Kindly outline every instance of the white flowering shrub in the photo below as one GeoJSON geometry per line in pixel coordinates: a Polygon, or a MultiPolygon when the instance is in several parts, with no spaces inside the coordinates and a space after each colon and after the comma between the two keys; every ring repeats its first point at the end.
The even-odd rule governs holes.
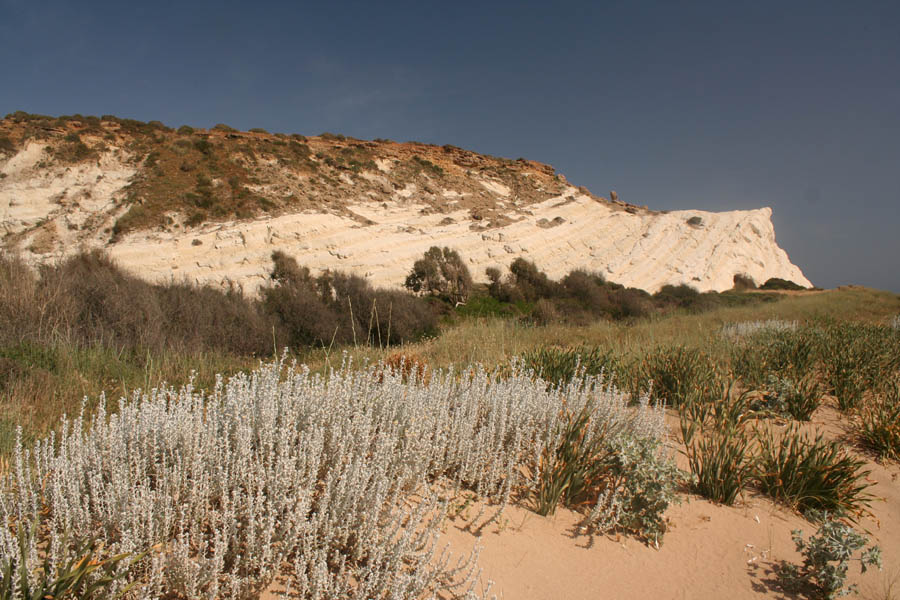
{"type": "Polygon", "coordinates": [[[63,423],[61,432],[25,450],[19,442],[0,495],[0,565],[26,554],[32,564],[66,562],[69,539],[98,539],[110,554],[149,552],[112,591],[136,581],[127,598],[254,598],[275,583],[287,597],[415,599],[441,592],[474,598],[475,554],[453,563],[436,542],[450,491],[466,488],[493,502],[499,514],[514,492],[529,492],[536,478],[523,475],[547,445],[554,445],[563,407],[591,406],[590,431],[613,431],[624,440],[659,444],[664,434],[663,411],[645,403],[628,408],[626,395],[594,378],[579,379],[561,388],[551,387],[514,364],[503,376],[474,367],[460,373],[436,372],[427,379],[407,378],[380,367],[355,370],[347,366],[324,377],[276,362],[218,384],[208,395],[190,387],[157,389],[122,400],[112,414],[101,408],[88,425],[84,416],[63,423]],[[15,529],[40,523],[21,550],[15,529]]]}
{"type": "Polygon", "coordinates": [[[762,321],[751,321],[728,323],[723,326],[720,333],[724,338],[735,341],[763,332],[776,332],[795,331],[798,327],[798,321],[789,321],[773,319],[762,321]]]}

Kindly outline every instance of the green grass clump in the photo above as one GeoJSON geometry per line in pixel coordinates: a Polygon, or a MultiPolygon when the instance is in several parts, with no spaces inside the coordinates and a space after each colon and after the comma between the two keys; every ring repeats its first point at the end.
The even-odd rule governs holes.
{"type": "Polygon", "coordinates": [[[752,437],[746,425],[751,416],[746,394],[735,395],[732,386],[725,388],[720,399],[711,401],[696,394],[691,395],[681,406],[679,412],[681,431],[692,479],[692,487],[695,492],[715,502],[731,505],[751,481],[754,470],[754,458],[752,450],[752,437]]]}
{"type": "Polygon", "coordinates": [[[454,312],[456,316],[467,318],[483,318],[487,317],[496,318],[505,318],[519,316],[530,311],[531,307],[524,304],[518,305],[506,302],[503,302],[492,296],[476,292],[469,297],[465,304],[461,304],[455,308],[454,312]]]}
{"type": "Polygon", "coordinates": [[[796,426],[792,426],[779,437],[771,431],[760,431],[758,436],[759,446],[756,480],[761,491],[774,499],[784,502],[800,512],[814,511],[827,511],[835,514],[856,517],[865,512],[870,504],[873,497],[865,490],[871,485],[864,481],[870,471],[864,469],[865,461],[853,457],[846,453],[839,443],[826,441],[820,432],[813,438],[800,433],[796,426]]]}
{"type": "Polygon", "coordinates": [[[651,399],[662,401],[673,407],[679,406],[692,394],[700,390],[708,390],[714,394],[718,384],[718,372],[715,364],[709,356],[701,350],[680,346],[678,347],[659,347],[647,354],[640,367],[641,379],[652,383],[651,399]]]}
{"type": "Polygon", "coordinates": [[[609,378],[614,377],[620,360],[614,353],[613,349],[603,350],[597,347],[591,348],[586,347],[576,348],[541,347],[523,354],[521,358],[526,367],[532,369],[546,381],[556,384],[565,384],[572,380],[576,375],[586,375],[590,376],[604,374],[609,378]]]}

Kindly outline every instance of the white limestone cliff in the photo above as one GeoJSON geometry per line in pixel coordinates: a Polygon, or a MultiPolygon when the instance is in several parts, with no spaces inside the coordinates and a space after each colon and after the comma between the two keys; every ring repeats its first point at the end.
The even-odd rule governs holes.
{"type": "Polygon", "coordinates": [[[415,260],[432,245],[455,247],[465,258],[475,279],[485,281],[485,267],[505,267],[517,257],[525,257],[555,279],[578,267],[602,272],[608,280],[654,292],[664,285],[686,283],[702,291],[731,289],[735,273],[746,275],[759,283],[776,276],[809,287],[811,283],[776,243],[770,208],[717,213],[689,210],[661,213],[645,210],[627,210],[622,204],[603,201],[571,186],[561,196],[519,207],[507,198],[509,191],[489,181],[481,182],[496,198],[496,206],[508,206],[511,223],[489,228],[469,210],[453,210],[454,190],[442,190],[448,206],[440,212],[424,209],[413,192],[386,201],[349,200],[345,214],[314,210],[167,230],[133,232],[111,243],[109,231],[116,218],[126,209],[120,201],[134,171],[120,151],[109,151],[95,163],[64,167],[40,167],[41,147],[32,143],[17,154],[0,162],[0,233],[5,233],[3,246],[18,251],[32,263],[56,260],[86,248],[103,248],[126,269],[149,280],[186,279],[199,282],[235,281],[251,293],[266,281],[273,250],[282,250],[313,270],[338,269],[365,276],[378,286],[400,286],[415,260]]]}

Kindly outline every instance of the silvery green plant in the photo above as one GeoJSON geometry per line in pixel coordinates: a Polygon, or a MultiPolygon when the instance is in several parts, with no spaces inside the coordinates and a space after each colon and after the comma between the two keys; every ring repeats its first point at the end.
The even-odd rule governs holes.
{"type": "Polygon", "coordinates": [[[113,584],[112,595],[135,583],[125,597],[254,598],[275,583],[286,597],[416,599],[438,594],[475,598],[476,553],[455,559],[439,544],[439,525],[453,494],[466,489],[488,500],[494,513],[482,525],[498,517],[514,492],[530,492],[537,480],[523,475],[546,446],[556,444],[562,407],[590,406],[590,431],[616,431],[610,447],[627,440],[659,445],[664,433],[663,412],[645,402],[629,408],[627,396],[598,378],[580,377],[563,387],[551,387],[517,365],[491,373],[478,366],[403,381],[402,374],[379,366],[357,369],[347,362],[324,377],[278,361],[218,383],[207,395],[191,387],[154,389],[119,401],[116,411],[108,411],[103,402],[96,414],[63,421],[61,431],[27,448],[19,441],[0,492],[0,517],[3,523],[33,523],[40,514],[44,525],[23,551],[11,529],[0,526],[0,563],[24,555],[30,563],[66,564],[68,539],[96,539],[110,556],[156,548],[113,584]]]}
{"type": "Polygon", "coordinates": [[[876,546],[866,547],[868,539],[848,525],[823,513],[821,524],[816,534],[805,541],[802,530],[794,530],[791,535],[797,550],[804,556],[803,566],[781,564],[777,573],[783,587],[789,591],[800,591],[806,588],[810,589],[819,597],[830,600],[857,592],[857,585],[844,586],[851,561],[859,562],[861,573],[865,573],[868,567],[874,566],[880,569],[882,565],[880,548],[876,546]]]}

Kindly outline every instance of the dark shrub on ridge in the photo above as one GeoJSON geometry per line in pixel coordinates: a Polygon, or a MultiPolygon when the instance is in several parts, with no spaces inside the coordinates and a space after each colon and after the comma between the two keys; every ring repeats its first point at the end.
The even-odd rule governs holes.
{"type": "Polygon", "coordinates": [[[43,330],[35,333],[47,341],[48,334],[83,347],[98,344],[133,350],[157,350],[174,349],[190,351],[215,350],[233,354],[263,355],[272,351],[272,331],[276,321],[263,314],[258,304],[245,297],[236,286],[225,290],[183,282],[152,284],[126,273],[100,251],[93,251],[72,257],[57,265],[42,267],[36,292],[39,304],[45,308],[43,330]]]}
{"type": "Polygon", "coordinates": [[[764,290],[777,290],[800,291],[808,289],[792,281],[779,278],[771,278],[758,288],[764,290]]]}
{"type": "Polygon", "coordinates": [[[559,295],[560,287],[558,283],[552,280],[532,262],[520,257],[516,259],[510,264],[509,269],[512,275],[512,282],[522,299],[532,302],[542,298],[552,298],[559,295]]]}
{"type": "Polygon", "coordinates": [[[433,245],[421,259],[416,260],[411,271],[405,280],[405,288],[417,293],[427,293],[453,303],[466,301],[472,288],[472,278],[461,256],[456,251],[446,247],[442,248],[433,245]]]}
{"type": "Polygon", "coordinates": [[[261,289],[262,301],[266,311],[277,316],[283,325],[287,341],[291,345],[372,344],[381,346],[413,341],[434,330],[437,323],[436,315],[426,300],[395,290],[375,289],[364,279],[358,276],[328,270],[317,277],[312,276],[308,268],[298,265],[295,259],[277,250],[273,255],[272,284],[261,289]]]}

